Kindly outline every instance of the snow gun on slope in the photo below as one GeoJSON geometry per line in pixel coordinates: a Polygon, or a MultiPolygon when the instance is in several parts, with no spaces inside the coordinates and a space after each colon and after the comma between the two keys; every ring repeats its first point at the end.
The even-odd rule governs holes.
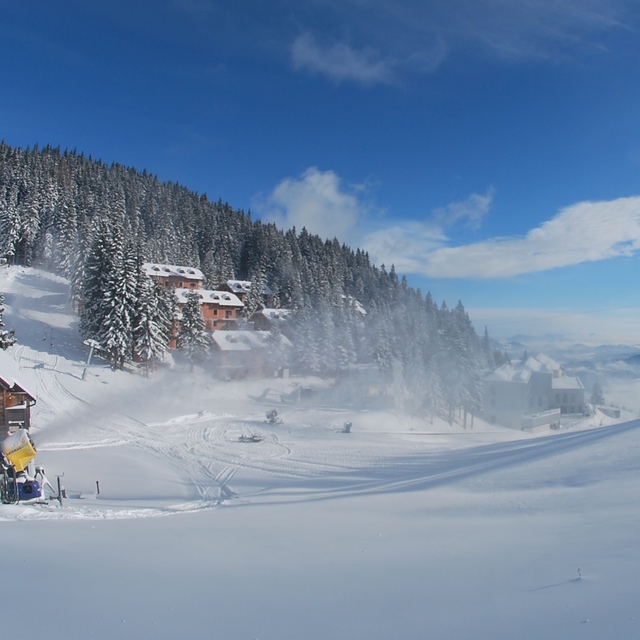
{"type": "Polygon", "coordinates": [[[44,475],[44,470],[38,466],[34,467],[33,462],[36,456],[36,449],[30,436],[26,429],[19,429],[1,442],[0,468],[0,500],[7,504],[45,502],[44,489],[47,488],[53,496],[56,492],[44,475]]]}

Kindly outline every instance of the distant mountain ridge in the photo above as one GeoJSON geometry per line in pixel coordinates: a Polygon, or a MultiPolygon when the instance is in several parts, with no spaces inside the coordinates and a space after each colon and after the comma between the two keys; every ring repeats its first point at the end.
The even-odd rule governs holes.
{"type": "Polygon", "coordinates": [[[498,344],[497,349],[506,352],[512,360],[520,358],[525,351],[532,355],[541,352],[546,353],[565,366],[567,372],[580,378],[587,389],[591,388],[595,382],[607,380],[611,381],[640,378],[640,346],[623,344],[590,345],[568,342],[565,336],[558,334],[547,334],[542,337],[518,334],[505,341],[498,344]]]}

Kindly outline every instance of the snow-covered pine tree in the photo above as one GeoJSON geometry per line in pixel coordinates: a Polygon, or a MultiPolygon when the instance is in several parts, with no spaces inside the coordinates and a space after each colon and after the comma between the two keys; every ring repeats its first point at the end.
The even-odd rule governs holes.
{"type": "Polygon", "coordinates": [[[182,315],[177,335],[177,348],[184,350],[192,365],[204,361],[209,349],[209,340],[205,331],[205,325],[200,302],[199,294],[195,291],[189,291],[186,295],[186,302],[182,310],[182,315]]]}
{"type": "Polygon", "coordinates": [[[487,327],[485,325],[484,333],[481,344],[482,354],[485,361],[485,365],[488,371],[492,371],[497,367],[496,363],[493,349],[492,349],[489,335],[487,327]]]}
{"type": "Polygon", "coordinates": [[[358,312],[351,311],[348,300],[344,300],[340,308],[336,309],[337,322],[334,322],[334,327],[336,342],[336,364],[337,372],[342,375],[350,375],[357,362],[357,355],[353,337],[351,321],[353,316],[358,312]]]}
{"type": "Polygon", "coordinates": [[[158,321],[162,323],[163,327],[167,334],[168,338],[168,343],[175,342],[177,338],[177,302],[174,290],[161,286],[155,281],[153,289],[153,294],[155,298],[158,311],[158,321]]]}
{"type": "Polygon", "coordinates": [[[13,330],[8,331],[4,328],[3,315],[5,310],[4,305],[4,293],[0,293],[0,349],[5,350],[11,346],[15,344],[16,340],[13,330]]]}
{"type": "Polygon", "coordinates": [[[138,271],[138,284],[136,294],[135,314],[133,319],[132,328],[133,343],[135,352],[142,362],[148,375],[149,370],[158,361],[162,361],[168,345],[171,327],[171,320],[164,312],[159,303],[161,299],[158,293],[159,285],[148,277],[139,264],[138,271]]]}
{"type": "Polygon", "coordinates": [[[605,401],[601,385],[597,382],[595,382],[592,389],[589,402],[594,405],[604,405],[605,401]]]}
{"type": "Polygon", "coordinates": [[[266,357],[268,362],[276,372],[289,367],[289,350],[286,345],[278,322],[272,324],[267,340],[266,357]]]}
{"type": "Polygon", "coordinates": [[[17,200],[17,185],[13,183],[9,183],[4,190],[4,194],[0,193],[0,258],[5,258],[12,263],[15,259],[15,255],[20,235],[20,218],[17,200]]]}
{"type": "Polygon", "coordinates": [[[104,290],[105,311],[99,333],[98,341],[102,345],[113,368],[123,368],[124,362],[131,356],[132,346],[132,322],[134,314],[135,271],[128,257],[128,247],[124,244],[124,239],[117,234],[114,238],[114,248],[115,252],[104,290]]]}
{"type": "MultiPolygon", "coordinates": [[[[370,338],[371,342],[371,349],[375,363],[384,377],[391,380],[393,374],[394,358],[398,356],[394,346],[394,339],[396,335],[390,315],[386,307],[381,309],[373,307],[371,330],[370,338]]],[[[402,336],[406,339],[408,336],[402,336]]]]}
{"type": "Polygon", "coordinates": [[[314,315],[312,310],[308,307],[304,307],[295,313],[292,319],[291,326],[293,348],[292,359],[292,366],[297,373],[306,374],[312,374],[316,375],[322,373],[322,368],[321,359],[319,351],[322,347],[319,343],[318,338],[318,333],[315,329],[315,324],[313,320],[314,315]]]}
{"type": "Polygon", "coordinates": [[[124,219],[116,213],[110,218],[106,211],[98,220],[93,242],[85,265],[82,295],[81,330],[84,337],[94,339],[101,345],[101,349],[114,368],[122,368],[126,359],[130,357],[132,345],[132,320],[134,315],[135,295],[137,276],[135,253],[131,240],[125,240],[124,219]]]}
{"type": "Polygon", "coordinates": [[[442,387],[442,381],[437,369],[437,356],[431,354],[424,360],[424,374],[423,372],[424,387],[422,391],[422,399],[425,410],[429,413],[431,425],[433,423],[433,416],[443,413],[445,402],[442,387]]]}
{"type": "Polygon", "coordinates": [[[266,287],[266,276],[265,255],[264,253],[258,264],[252,273],[250,278],[251,282],[251,287],[245,301],[245,306],[242,312],[246,318],[250,318],[257,311],[264,308],[264,295],[266,287]]]}
{"type": "Polygon", "coordinates": [[[105,220],[99,219],[94,223],[93,236],[82,270],[78,269],[78,276],[81,276],[80,303],[80,325],[82,336],[86,339],[92,339],[98,341],[102,321],[106,313],[104,293],[107,287],[107,283],[111,262],[111,246],[109,242],[110,233],[105,220]]]}
{"type": "Polygon", "coordinates": [[[445,362],[442,362],[443,388],[449,411],[449,422],[452,423],[455,409],[461,408],[464,412],[465,427],[466,423],[467,412],[475,413],[481,406],[481,381],[480,374],[483,369],[481,350],[478,337],[461,302],[451,311],[448,311],[444,305],[441,314],[441,322],[443,329],[445,362]]]}

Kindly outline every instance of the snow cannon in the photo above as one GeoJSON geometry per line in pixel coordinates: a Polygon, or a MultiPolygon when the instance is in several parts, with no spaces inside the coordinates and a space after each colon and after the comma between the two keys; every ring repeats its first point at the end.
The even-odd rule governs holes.
{"type": "Polygon", "coordinates": [[[28,465],[36,456],[36,449],[26,429],[19,429],[2,442],[2,452],[5,458],[8,462],[18,473],[24,471],[28,465]]]}
{"type": "Polygon", "coordinates": [[[53,488],[47,480],[42,469],[37,466],[35,476],[29,471],[30,464],[36,456],[36,449],[27,430],[20,429],[2,441],[0,461],[0,498],[3,503],[8,504],[35,502],[40,502],[44,501],[43,485],[49,488],[53,495],[53,488]],[[41,476],[42,484],[37,478],[41,476]]]}

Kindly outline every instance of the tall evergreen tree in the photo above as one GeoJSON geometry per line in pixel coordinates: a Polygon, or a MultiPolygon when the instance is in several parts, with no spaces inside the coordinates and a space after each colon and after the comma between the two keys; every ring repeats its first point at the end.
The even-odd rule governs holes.
{"type": "Polygon", "coordinates": [[[120,251],[114,255],[107,281],[106,288],[103,292],[106,312],[103,318],[98,340],[103,346],[111,363],[114,368],[122,368],[125,361],[131,356],[133,340],[132,329],[135,301],[133,296],[135,289],[132,285],[132,276],[136,275],[128,258],[129,252],[127,246],[117,246],[120,238],[116,238],[115,248],[120,251]]]}
{"type": "Polygon", "coordinates": [[[487,370],[492,371],[497,367],[494,351],[491,346],[491,343],[487,327],[485,325],[484,333],[481,344],[482,352],[487,370]]]}
{"type": "Polygon", "coordinates": [[[177,344],[178,348],[184,350],[192,365],[203,361],[209,349],[209,341],[205,329],[205,324],[202,312],[199,295],[196,291],[189,291],[186,296],[186,302],[182,310],[182,315],[177,336],[177,344]]]}
{"type": "Polygon", "coordinates": [[[251,275],[251,287],[245,301],[245,306],[243,310],[245,317],[249,318],[257,311],[264,308],[264,298],[265,290],[267,285],[266,280],[266,273],[265,260],[264,258],[259,261],[251,275]]]}
{"type": "Polygon", "coordinates": [[[102,216],[85,266],[85,275],[82,294],[82,304],[81,329],[84,337],[96,340],[100,345],[101,349],[114,368],[122,368],[132,349],[132,320],[134,315],[135,293],[137,274],[130,244],[125,241],[121,219],[110,220],[107,216],[102,216]]]}
{"type": "Polygon", "coordinates": [[[0,292],[0,349],[5,350],[11,346],[15,344],[16,340],[13,330],[7,331],[4,327],[3,315],[5,310],[4,305],[4,294],[0,292]]]}
{"type": "Polygon", "coordinates": [[[589,403],[596,405],[604,405],[605,401],[601,385],[597,382],[595,382],[592,388],[589,403]]]}
{"type": "Polygon", "coordinates": [[[137,355],[146,365],[146,371],[153,367],[154,363],[162,360],[168,346],[172,322],[171,317],[167,316],[159,302],[161,298],[158,290],[161,289],[157,283],[152,281],[140,267],[139,270],[136,305],[132,326],[132,334],[134,350],[137,355]]]}
{"type": "Polygon", "coordinates": [[[110,243],[110,231],[105,220],[100,219],[96,222],[92,240],[83,267],[81,275],[82,280],[80,293],[81,327],[81,333],[85,339],[99,340],[100,332],[103,319],[107,312],[105,304],[105,293],[107,286],[112,257],[112,247],[110,243]]]}

